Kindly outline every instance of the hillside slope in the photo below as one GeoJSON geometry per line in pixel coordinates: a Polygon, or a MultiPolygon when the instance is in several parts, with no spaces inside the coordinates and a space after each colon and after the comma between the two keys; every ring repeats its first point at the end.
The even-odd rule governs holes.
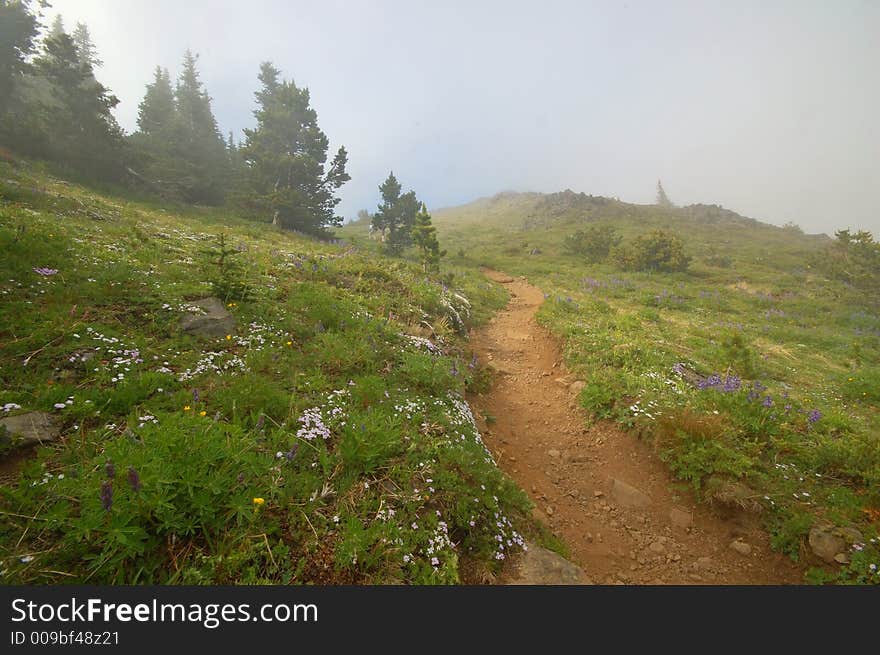
{"type": "Polygon", "coordinates": [[[505,302],[506,293],[477,274],[452,271],[442,284],[404,262],[384,260],[342,244],[320,243],[210,210],[172,210],[101,195],[23,167],[0,166],[0,398],[2,484],[0,491],[0,580],[9,583],[450,583],[464,580],[462,571],[493,572],[522,545],[529,505],[524,495],[498,470],[482,442],[462,393],[482,381],[461,334],[505,302]],[[43,440],[35,451],[22,443],[43,440]]]}

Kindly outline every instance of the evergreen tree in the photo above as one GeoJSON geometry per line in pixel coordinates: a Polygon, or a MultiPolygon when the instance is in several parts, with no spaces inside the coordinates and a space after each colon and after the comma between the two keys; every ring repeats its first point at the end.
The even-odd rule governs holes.
{"type": "Polygon", "coordinates": [[[63,18],[61,14],[57,14],[53,20],[48,36],[49,37],[57,37],[66,33],[63,22],[63,18]]]}
{"type": "Polygon", "coordinates": [[[99,67],[104,63],[98,58],[97,49],[92,41],[88,27],[84,22],[77,22],[76,26],[72,35],[81,62],[86,63],[93,69],[99,67]]]}
{"type": "Polygon", "coordinates": [[[386,251],[390,254],[398,254],[412,244],[413,229],[420,206],[419,202],[414,191],[401,194],[402,187],[392,172],[379,188],[382,199],[382,203],[378,206],[378,210],[373,216],[371,226],[374,231],[378,231],[382,236],[386,251]]]}
{"type": "Polygon", "coordinates": [[[659,179],[657,185],[657,189],[656,204],[662,207],[669,208],[675,207],[674,205],[667,196],[659,179]]]}
{"type": "Polygon", "coordinates": [[[145,95],[138,107],[138,131],[128,139],[136,159],[132,163],[140,179],[148,184],[151,190],[176,199],[180,197],[176,183],[168,180],[170,171],[174,168],[174,160],[178,155],[174,139],[174,129],[176,125],[176,109],[170,76],[167,70],[157,66],[154,71],[153,82],[147,85],[145,95]]]}
{"type": "Polygon", "coordinates": [[[174,95],[168,70],[157,66],[154,72],[154,79],[152,83],[147,85],[145,95],[139,106],[137,124],[141,133],[151,136],[167,136],[174,122],[176,110],[175,106],[174,95]]]}
{"type": "Polygon", "coordinates": [[[342,219],[334,213],[339,200],[334,193],[351,177],[346,173],[347,155],[345,147],[340,147],[330,164],[326,166],[329,140],[317,124],[317,114],[310,106],[309,89],[297,87],[294,82],[280,79],[280,71],[267,61],[261,65],[259,77],[262,87],[255,94],[258,106],[254,113],[258,125],[253,129],[245,129],[245,143],[239,150],[249,169],[251,187],[250,204],[259,211],[269,211],[273,223],[284,228],[325,236],[327,227],[340,224],[342,219]]]}
{"type": "Polygon", "coordinates": [[[51,158],[73,165],[82,174],[109,177],[118,175],[121,158],[122,133],[111,111],[120,101],[95,79],[90,64],[81,60],[73,40],[68,34],[61,32],[48,36],[43,45],[43,53],[34,62],[35,71],[51,86],[51,98],[39,104],[45,132],[49,138],[51,158]]]}
{"type": "Polygon", "coordinates": [[[211,109],[211,99],[203,87],[197,67],[197,56],[187,50],[184,56],[181,72],[173,89],[169,71],[158,66],[139,106],[138,132],[129,139],[138,158],[137,166],[142,170],[142,176],[154,190],[171,199],[195,203],[222,204],[229,183],[230,165],[227,148],[211,109]]]}
{"type": "Polygon", "coordinates": [[[223,200],[223,189],[228,171],[225,144],[211,109],[211,100],[201,81],[197,68],[197,56],[187,49],[175,91],[176,116],[173,130],[174,154],[170,171],[185,200],[192,202],[202,202],[219,205],[223,200]]]}
{"type": "Polygon", "coordinates": [[[391,225],[396,223],[395,212],[402,188],[400,184],[392,171],[386,179],[379,187],[380,194],[382,201],[378,207],[378,211],[374,213],[372,217],[371,228],[375,231],[382,235],[382,239],[384,240],[391,225]]]}
{"type": "Polygon", "coordinates": [[[412,230],[412,239],[419,252],[420,259],[424,272],[438,272],[440,260],[447,252],[440,250],[435,228],[432,223],[431,217],[424,203],[421,203],[420,209],[415,218],[415,223],[412,230]]]}
{"type": "Polygon", "coordinates": [[[33,51],[40,24],[37,16],[32,12],[29,2],[20,0],[0,0],[0,118],[2,118],[9,106],[16,84],[28,69],[27,58],[33,51]]]}

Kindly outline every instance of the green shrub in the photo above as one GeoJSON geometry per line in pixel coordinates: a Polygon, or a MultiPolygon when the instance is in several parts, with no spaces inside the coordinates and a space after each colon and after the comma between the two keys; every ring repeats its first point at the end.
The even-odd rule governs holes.
{"type": "Polygon", "coordinates": [[[681,240],[676,236],[663,230],[655,230],[647,234],[640,235],[629,243],[616,249],[614,259],[619,266],[626,270],[661,272],[670,272],[683,271],[688,268],[691,258],[685,254],[681,240]]]}
{"type": "Polygon", "coordinates": [[[566,253],[581,257],[588,263],[598,263],[606,260],[611,250],[619,245],[621,238],[614,226],[610,225],[592,226],[569,235],[563,240],[563,248],[566,253]]]}

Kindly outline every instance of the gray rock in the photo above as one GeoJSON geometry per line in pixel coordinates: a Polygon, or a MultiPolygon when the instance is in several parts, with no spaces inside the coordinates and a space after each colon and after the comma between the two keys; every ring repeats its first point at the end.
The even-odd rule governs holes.
{"type": "Polygon", "coordinates": [[[832,524],[820,523],[813,526],[809,532],[808,543],[813,553],[828,563],[834,562],[835,556],[846,550],[846,541],[840,536],[833,534],[833,528],[832,524]]]}
{"type": "Polygon", "coordinates": [[[662,554],[666,551],[664,544],[659,541],[655,541],[649,545],[649,549],[655,553],[662,554]]]}
{"type": "Polygon", "coordinates": [[[560,451],[555,449],[551,449],[547,451],[548,456],[555,459],[560,457],[560,451]]]}
{"type": "Polygon", "coordinates": [[[744,542],[737,539],[737,540],[732,541],[729,547],[736,552],[744,556],[747,556],[751,554],[751,546],[744,542]]]}
{"type": "Polygon", "coordinates": [[[573,393],[578,394],[585,388],[586,384],[584,381],[579,380],[574,382],[569,385],[569,390],[573,393]]]}
{"type": "Polygon", "coordinates": [[[12,438],[17,445],[26,446],[42,443],[53,442],[59,437],[60,431],[49,414],[42,412],[30,412],[0,419],[0,423],[12,438]]]}
{"type": "Polygon", "coordinates": [[[571,585],[594,584],[581,568],[557,554],[539,546],[529,545],[527,552],[523,554],[516,564],[516,573],[508,584],[515,585],[571,585]]]}
{"type": "Polygon", "coordinates": [[[611,478],[611,496],[614,501],[622,507],[633,508],[643,508],[651,505],[652,502],[650,497],[640,490],[618,479],[611,478]]]}
{"type": "Polygon", "coordinates": [[[692,513],[678,508],[672,508],[669,514],[669,518],[672,525],[677,528],[687,529],[693,526],[693,517],[692,513]]]}
{"type": "Polygon", "coordinates": [[[227,310],[222,301],[213,297],[195,301],[190,304],[199,308],[203,313],[188,312],[181,318],[180,327],[186,333],[202,337],[219,337],[231,334],[235,331],[236,323],[234,316],[227,310]]]}
{"type": "Polygon", "coordinates": [[[840,562],[838,555],[846,556],[849,545],[863,540],[862,534],[854,528],[846,527],[837,527],[826,521],[820,521],[811,528],[808,538],[808,543],[813,553],[826,562],[831,563],[836,561],[840,562]]]}

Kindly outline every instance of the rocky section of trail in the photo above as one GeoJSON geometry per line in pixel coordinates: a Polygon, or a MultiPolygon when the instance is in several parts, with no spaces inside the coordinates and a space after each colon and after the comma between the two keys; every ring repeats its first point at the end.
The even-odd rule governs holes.
{"type": "Polygon", "coordinates": [[[802,571],[787,558],[771,551],[766,533],[759,526],[759,516],[698,504],[674,482],[651,447],[606,422],[588,428],[585,413],[576,400],[584,383],[565,372],[558,341],[537,323],[534,315],[544,299],[542,291],[522,279],[487,270],[486,275],[507,287],[512,297],[507,307],[470,337],[480,363],[494,371],[497,380],[490,393],[470,398],[486,441],[501,467],[530,495],[536,506],[535,516],[567,544],[573,562],[584,570],[589,580],[605,584],[785,584],[802,582],[802,571]]]}

